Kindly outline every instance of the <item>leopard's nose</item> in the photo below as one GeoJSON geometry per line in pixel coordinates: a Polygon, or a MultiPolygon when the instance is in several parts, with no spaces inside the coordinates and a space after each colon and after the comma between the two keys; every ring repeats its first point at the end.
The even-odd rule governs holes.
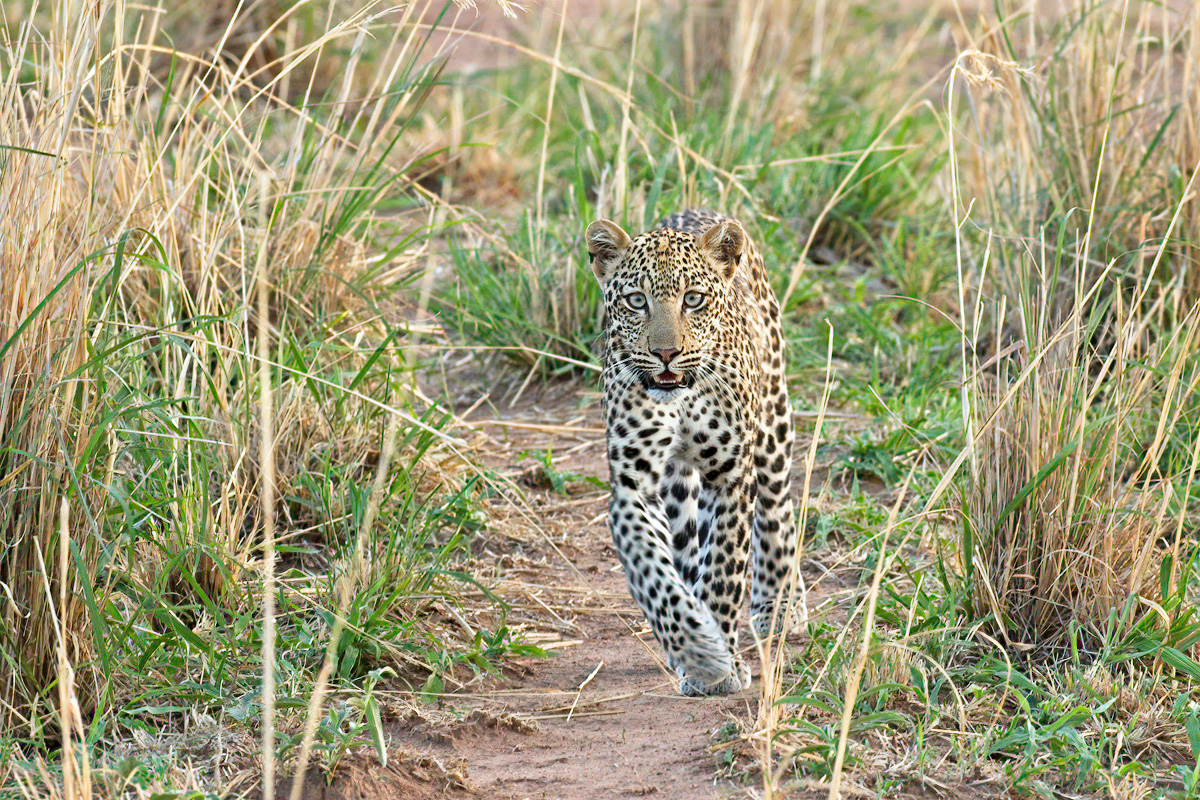
{"type": "Polygon", "coordinates": [[[669,367],[673,358],[681,352],[678,348],[660,348],[650,351],[653,353],[661,360],[665,367],[669,367]]]}

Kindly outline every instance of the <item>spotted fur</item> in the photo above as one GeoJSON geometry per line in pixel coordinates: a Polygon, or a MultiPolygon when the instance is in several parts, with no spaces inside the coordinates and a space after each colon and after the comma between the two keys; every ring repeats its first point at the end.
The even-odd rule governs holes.
{"type": "Polygon", "coordinates": [[[787,615],[774,609],[795,554],[795,533],[789,487],[793,435],[783,365],[779,306],[766,278],[762,258],[737,221],[706,210],[690,210],[665,218],[656,229],[633,238],[607,219],[591,223],[585,235],[594,272],[603,289],[608,321],[603,379],[606,426],[612,489],[609,522],[614,544],[633,594],[681,680],[679,690],[684,695],[723,694],[742,690],[750,685],[749,669],[737,650],[737,618],[745,596],[747,562],[752,560],[751,619],[763,634],[787,615]]]}

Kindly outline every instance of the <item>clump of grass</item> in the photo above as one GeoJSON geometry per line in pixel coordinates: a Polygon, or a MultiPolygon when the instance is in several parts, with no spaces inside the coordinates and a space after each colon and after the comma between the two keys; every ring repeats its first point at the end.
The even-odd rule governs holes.
{"type": "Polygon", "coordinates": [[[0,594],[0,737],[16,736],[18,751],[70,753],[60,711],[77,707],[88,725],[88,746],[140,730],[171,731],[190,708],[214,714],[220,724],[256,724],[260,712],[262,619],[259,615],[264,521],[260,502],[266,458],[277,468],[280,575],[279,647],[301,655],[280,660],[279,693],[302,698],[311,692],[312,658],[338,615],[354,617],[351,635],[335,643],[337,678],[355,686],[374,668],[390,664],[414,682],[462,649],[477,656],[485,645],[432,629],[426,599],[462,576],[448,569],[461,549],[460,523],[429,498],[462,487],[468,468],[460,442],[442,432],[448,418],[414,396],[404,317],[387,300],[421,271],[430,236],[424,198],[409,177],[422,156],[404,138],[436,75],[439,54],[425,52],[419,4],[377,16],[358,9],[327,30],[289,27],[290,50],[268,53],[250,42],[237,51],[196,54],[172,50],[161,27],[166,9],[66,2],[43,12],[36,5],[0,51],[0,270],[0,594]],[[328,59],[336,59],[344,79],[324,95],[288,80],[328,59]],[[275,437],[264,449],[257,411],[264,369],[271,385],[275,437]],[[384,418],[397,420],[387,437],[393,468],[375,477],[384,418]],[[377,35],[384,41],[364,69],[363,42],[377,35]],[[376,213],[383,201],[395,212],[419,207],[423,219],[376,213]],[[339,572],[353,573],[353,592],[335,591],[339,572]],[[259,337],[270,344],[264,361],[255,350],[259,337]],[[268,302],[256,308],[256,280],[268,302]]]}
{"type": "Polygon", "coordinates": [[[1195,409],[1195,319],[1187,300],[1195,258],[1196,204],[1192,196],[1196,166],[1179,171],[1200,152],[1194,120],[1195,86],[1177,87],[1166,77],[1197,56],[1194,29],[1149,3],[1112,6],[1077,3],[1058,16],[1001,21],[998,33],[961,54],[955,65],[974,101],[974,131],[985,144],[951,160],[963,298],[974,280],[982,293],[963,346],[988,352],[986,363],[965,357],[964,422],[971,441],[961,547],[977,613],[990,614],[1010,643],[1052,650],[1066,643],[1070,631],[1086,631],[1092,647],[1113,634],[1109,618],[1133,596],[1157,603],[1178,590],[1173,559],[1170,582],[1156,581],[1166,546],[1179,559],[1187,502],[1183,502],[1174,525],[1168,507],[1191,489],[1182,477],[1188,466],[1170,453],[1191,452],[1195,409]],[[962,230],[976,213],[987,217],[987,236],[977,238],[962,230]],[[971,210],[972,197],[982,200],[983,212],[971,210]],[[1033,63],[1031,56],[1045,52],[1054,56],[1033,63]]]}
{"type": "Polygon", "coordinates": [[[593,352],[599,341],[603,319],[599,290],[585,258],[578,253],[576,224],[577,214],[559,218],[535,233],[532,215],[524,215],[525,229],[514,235],[475,233],[460,236],[453,249],[456,282],[453,296],[443,300],[450,320],[464,337],[477,341],[544,375],[586,371],[594,359],[593,352]]]}
{"type": "MultiPolygon", "coordinates": [[[[97,230],[94,216],[112,217],[94,206],[85,177],[90,170],[63,157],[74,114],[69,84],[47,74],[44,97],[31,99],[27,108],[18,69],[11,68],[1,94],[0,128],[9,144],[0,153],[0,243],[4,277],[0,284],[3,320],[0,331],[0,472],[7,477],[0,491],[0,529],[3,533],[0,578],[11,600],[5,604],[0,690],[3,726],[37,727],[29,708],[32,698],[46,698],[57,674],[57,650],[60,643],[71,662],[86,666],[95,654],[95,643],[88,633],[95,609],[105,602],[105,592],[71,570],[65,606],[58,607],[60,577],[50,569],[69,527],[59,527],[57,508],[65,498],[75,509],[73,543],[78,561],[95,564],[101,550],[95,511],[103,502],[103,480],[80,481],[75,465],[91,460],[101,476],[106,466],[91,435],[104,417],[104,408],[86,381],[91,329],[87,317],[101,260],[115,248],[105,238],[120,232],[97,230]],[[78,211],[94,207],[92,218],[78,211]]],[[[81,665],[77,677],[85,714],[94,708],[95,670],[81,665]]],[[[68,19],[59,19],[54,40],[69,43],[79,34],[68,19]]],[[[88,18],[84,14],[77,27],[86,30],[88,18]]],[[[76,68],[86,65],[86,58],[75,58],[76,68]]]]}
{"type": "MultiPolygon", "coordinates": [[[[1098,311],[1086,319],[1077,312],[1059,327],[1048,327],[1049,288],[1045,286],[1038,303],[1022,304],[1017,313],[1026,323],[1026,336],[1013,359],[1000,359],[974,373],[969,384],[973,430],[979,432],[971,457],[963,508],[962,557],[976,614],[991,617],[1007,642],[1022,648],[1063,649],[1082,633],[1091,652],[1120,631],[1111,630],[1112,618],[1132,597],[1159,604],[1180,589],[1179,558],[1189,559],[1190,543],[1182,537],[1188,522],[1193,425],[1200,410],[1199,323],[1193,310],[1167,338],[1150,345],[1142,334],[1148,320],[1139,313],[1113,309],[1114,319],[1098,311]],[[1108,352],[1097,352],[1096,343],[1112,341],[1108,352]],[[1163,569],[1171,579],[1159,581],[1163,569]]],[[[1113,290],[1112,302],[1120,302],[1119,291],[1113,290]]]]}

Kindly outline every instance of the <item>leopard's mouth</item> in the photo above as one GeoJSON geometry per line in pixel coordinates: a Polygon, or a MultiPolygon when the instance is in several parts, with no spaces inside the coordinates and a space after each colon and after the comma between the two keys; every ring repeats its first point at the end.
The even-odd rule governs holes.
{"type": "Polygon", "coordinates": [[[665,370],[655,375],[644,375],[642,381],[645,388],[669,391],[689,387],[691,383],[691,376],[673,372],[669,370],[665,370]]]}

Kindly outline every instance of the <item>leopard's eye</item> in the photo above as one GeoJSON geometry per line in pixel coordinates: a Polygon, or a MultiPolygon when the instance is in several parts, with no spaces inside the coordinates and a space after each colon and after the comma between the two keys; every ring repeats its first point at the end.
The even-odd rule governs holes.
{"type": "Polygon", "coordinates": [[[692,309],[698,309],[704,305],[706,300],[705,295],[700,292],[694,291],[689,291],[684,295],[683,300],[685,308],[692,309]]]}
{"type": "Polygon", "coordinates": [[[648,303],[646,296],[640,292],[633,292],[623,297],[626,304],[630,308],[637,311],[646,310],[648,303]]]}

